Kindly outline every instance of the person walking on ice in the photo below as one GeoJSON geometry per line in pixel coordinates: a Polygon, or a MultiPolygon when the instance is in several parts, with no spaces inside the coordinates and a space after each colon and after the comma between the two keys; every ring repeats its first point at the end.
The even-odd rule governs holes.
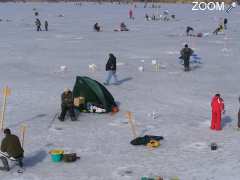
{"type": "Polygon", "coordinates": [[[224,115],[225,111],[224,106],[224,102],[220,95],[221,94],[215,94],[215,95],[212,99],[211,104],[212,112],[212,116],[211,127],[209,127],[213,130],[221,130],[221,122],[222,112],[224,115]]]}
{"type": "Polygon", "coordinates": [[[109,85],[109,83],[112,77],[114,78],[115,82],[115,84],[119,84],[119,82],[117,78],[116,71],[117,68],[116,65],[117,67],[116,62],[116,57],[111,53],[110,52],[108,61],[106,65],[106,70],[108,73],[108,75],[106,81],[105,80],[104,85],[109,85]]]}
{"type": "Polygon", "coordinates": [[[224,18],[224,29],[227,30],[228,19],[226,18],[224,18]]]}
{"type": "Polygon", "coordinates": [[[192,56],[193,52],[193,50],[191,48],[190,49],[186,43],[185,46],[180,52],[181,56],[180,59],[183,59],[184,63],[184,71],[190,71],[190,66],[189,68],[190,64],[189,66],[190,62],[190,56],[192,56]]]}
{"type": "Polygon", "coordinates": [[[37,31],[42,31],[41,28],[41,21],[37,18],[35,22],[36,28],[37,26],[37,31]]]}

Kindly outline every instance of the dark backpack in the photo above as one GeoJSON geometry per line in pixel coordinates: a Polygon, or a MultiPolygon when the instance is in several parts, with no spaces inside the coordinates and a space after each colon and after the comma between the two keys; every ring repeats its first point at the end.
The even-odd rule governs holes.
{"type": "Polygon", "coordinates": [[[63,154],[63,156],[62,160],[65,162],[74,162],[78,159],[80,159],[80,157],[78,157],[76,153],[72,153],[70,154],[63,154]]]}
{"type": "Polygon", "coordinates": [[[159,141],[165,139],[161,136],[156,136],[146,135],[143,137],[138,137],[131,141],[130,143],[133,145],[146,145],[152,140],[154,140],[159,141]]]}

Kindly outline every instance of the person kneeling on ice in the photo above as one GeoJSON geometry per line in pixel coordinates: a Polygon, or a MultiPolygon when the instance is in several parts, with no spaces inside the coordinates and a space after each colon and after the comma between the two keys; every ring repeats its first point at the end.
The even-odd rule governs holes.
{"type": "Polygon", "coordinates": [[[211,127],[209,127],[213,130],[221,130],[221,117],[223,112],[223,114],[225,113],[224,106],[224,102],[220,95],[221,94],[216,94],[212,99],[211,104],[212,112],[212,116],[211,127]]]}
{"type": "Polygon", "coordinates": [[[94,26],[94,30],[98,32],[100,32],[101,29],[98,23],[95,23],[94,26]]]}
{"type": "Polygon", "coordinates": [[[74,103],[72,91],[70,89],[66,88],[62,94],[61,97],[61,102],[62,100],[61,107],[61,111],[62,109],[60,116],[57,118],[61,121],[64,121],[66,113],[69,112],[70,117],[73,122],[74,120],[75,122],[76,118],[74,110],[74,103]]]}
{"type": "Polygon", "coordinates": [[[21,168],[23,167],[23,163],[24,151],[21,145],[19,138],[15,135],[11,134],[11,130],[7,128],[7,129],[4,130],[5,137],[2,141],[1,145],[1,149],[0,158],[4,166],[5,167],[0,167],[0,170],[4,170],[9,171],[10,169],[8,162],[8,158],[9,159],[13,161],[16,161],[21,168]]]}
{"type": "Polygon", "coordinates": [[[129,30],[123,21],[120,25],[120,31],[129,31],[129,30]]]}
{"type": "Polygon", "coordinates": [[[219,26],[213,33],[213,34],[218,35],[219,32],[223,32],[224,30],[223,25],[219,25],[219,26]]]}
{"type": "Polygon", "coordinates": [[[104,82],[104,85],[109,85],[109,83],[112,77],[114,77],[115,83],[115,84],[119,84],[119,82],[117,78],[116,71],[117,66],[116,63],[116,58],[111,52],[109,55],[108,63],[107,61],[106,67],[106,71],[108,71],[108,76],[106,80],[106,82],[104,82]]]}
{"type": "Polygon", "coordinates": [[[184,63],[184,71],[189,71],[190,69],[189,65],[190,63],[190,55],[191,57],[194,51],[190,48],[189,48],[187,44],[185,44],[185,46],[181,51],[180,53],[181,55],[180,59],[183,59],[184,63]]]}

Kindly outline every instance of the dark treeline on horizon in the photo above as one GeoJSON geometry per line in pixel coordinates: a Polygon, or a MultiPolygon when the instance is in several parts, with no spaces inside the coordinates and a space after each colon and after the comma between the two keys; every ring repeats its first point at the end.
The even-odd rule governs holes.
{"type": "Polygon", "coordinates": [[[231,0],[0,0],[0,2],[110,2],[127,3],[141,2],[146,3],[179,3],[192,3],[193,1],[206,2],[221,2],[230,3],[233,1],[231,0]]]}

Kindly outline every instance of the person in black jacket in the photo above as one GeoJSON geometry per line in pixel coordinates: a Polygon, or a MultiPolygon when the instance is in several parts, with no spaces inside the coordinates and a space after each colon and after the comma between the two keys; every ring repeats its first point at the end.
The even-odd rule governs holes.
{"type": "Polygon", "coordinates": [[[41,28],[41,21],[37,18],[35,22],[36,28],[37,26],[37,31],[42,31],[41,28]]]}
{"type": "Polygon", "coordinates": [[[10,128],[9,130],[8,128],[4,130],[5,137],[2,141],[1,146],[1,154],[0,158],[4,166],[5,167],[0,167],[0,170],[4,170],[8,171],[10,170],[9,166],[8,161],[7,159],[11,159],[13,158],[17,161],[19,166],[22,167],[23,167],[23,161],[22,163],[24,151],[21,145],[19,138],[15,135],[11,134],[10,128]]]}
{"type": "Polygon", "coordinates": [[[224,29],[227,30],[227,26],[228,20],[227,18],[224,18],[224,29]]]}
{"type": "Polygon", "coordinates": [[[188,26],[187,25],[186,32],[187,36],[193,35],[189,32],[193,32],[194,30],[192,27],[188,26]]]}
{"type": "Polygon", "coordinates": [[[103,84],[105,85],[109,85],[109,83],[112,77],[114,78],[115,82],[115,84],[118,84],[119,83],[117,78],[116,71],[116,58],[111,52],[109,55],[108,63],[107,61],[106,67],[106,71],[108,71],[108,76],[105,83],[103,84]]]}
{"type": "Polygon", "coordinates": [[[189,48],[187,44],[186,44],[184,48],[182,49],[180,53],[181,55],[181,59],[183,59],[184,63],[184,71],[189,71],[190,69],[189,65],[190,63],[190,57],[193,53],[193,50],[190,48],[189,48]]]}
{"type": "Polygon", "coordinates": [[[100,32],[101,29],[98,23],[95,23],[94,26],[94,30],[98,32],[100,32]]]}
{"type": "Polygon", "coordinates": [[[59,117],[57,118],[61,121],[64,121],[66,113],[67,113],[68,110],[69,112],[69,114],[72,121],[75,121],[76,119],[75,113],[74,110],[74,103],[72,91],[70,89],[66,88],[62,94],[61,97],[61,102],[62,100],[61,107],[62,111],[59,117]]]}

